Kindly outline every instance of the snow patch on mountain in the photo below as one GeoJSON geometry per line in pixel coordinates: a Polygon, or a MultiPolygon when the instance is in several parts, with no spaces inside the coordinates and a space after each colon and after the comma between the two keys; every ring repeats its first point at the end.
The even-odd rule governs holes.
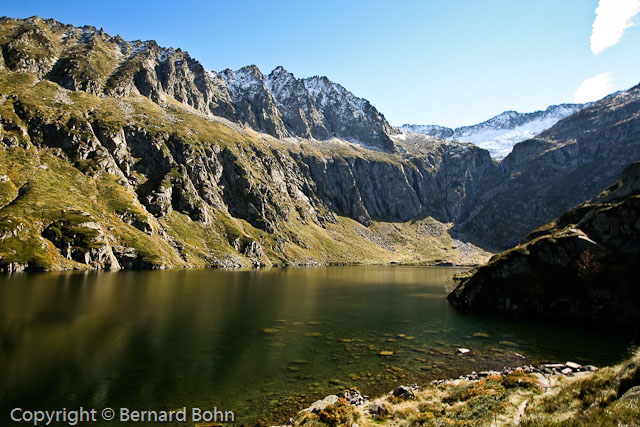
{"type": "Polygon", "coordinates": [[[527,113],[521,113],[514,111],[506,111],[486,121],[475,125],[459,127],[454,130],[450,128],[434,125],[402,125],[402,130],[453,140],[469,142],[477,146],[488,150],[494,159],[501,160],[511,152],[514,145],[522,141],[532,138],[553,126],[560,120],[583,109],[587,104],[561,104],[550,106],[546,110],[527,113]]]}

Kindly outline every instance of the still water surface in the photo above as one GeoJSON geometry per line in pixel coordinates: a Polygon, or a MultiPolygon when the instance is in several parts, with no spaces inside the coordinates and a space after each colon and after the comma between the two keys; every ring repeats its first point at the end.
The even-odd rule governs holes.
{"type": "Polygon", "coordinates": [[[386,266],[336,267],[275,269],[264,271],[231,271],[209,270],[97,273],[16,274],[0,276],[0,422],[6,425],[10,408],[56,409],[82,406],[166,410],[184,407],[221,408],[234,411],[238,423],[250,423],[261,417],[268,421],[282,421],[297,410],[330,393],[352,386],[371,396],[385,392],[400,384],[417,383],[484,369],[542,361],[572,361],[602,365],[619,360],[629,344],[629,338],[603,330],[560,323],[521,322],[459,314],[446,301],[446,289],[452,285],[453,268],[386,266]],[[474,349],[472,358],[454,355],[458,346],[474,349]],[[380,356],[381,351],[394,353],[390,356],[380,356]]]}

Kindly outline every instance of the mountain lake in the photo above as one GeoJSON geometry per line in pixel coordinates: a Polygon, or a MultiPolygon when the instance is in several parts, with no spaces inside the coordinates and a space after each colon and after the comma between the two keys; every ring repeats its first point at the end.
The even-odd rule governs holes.
{"type": "Polygon", "coordinates": [[[424,384],[434,379],[456,377],[464,373],[549,361],[603,365],[622,360],[632,339],[624,331],[612,332],[615,328],[571,324],[558,321],[528,321],[463,314],[453,309],[446,300],[447,291],[454,287],[453,275],[465,269],[438,267],[380,266],[342,266],[253,270],[206,270],[44,273],[22,273],[0,276],[0,408],[3,420],[9,422],[10,409],[115,408],[125,407],[134,410],[173,410],[185,407],[233,411],[236,425],[253,424],[259,417],[268,423],[285,422],[292,414],[329,394],[353,387],[374,398],[402,384],[424,384]],[[455,353],[460,346],[471,349],[474,354],[462,356],[455,353]]]}

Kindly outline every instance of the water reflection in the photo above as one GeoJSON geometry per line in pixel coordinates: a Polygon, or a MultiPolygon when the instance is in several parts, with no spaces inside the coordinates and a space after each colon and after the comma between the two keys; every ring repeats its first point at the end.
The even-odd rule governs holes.
{"type": "Polygon", "coordinates": [[[519,323],[462,315],[451,309],[444,296],[456,269],[444,268],[366,266],[250,271],[222,271],[210,270],[142,272],[26,274],[0,277],[0,400],[3,417],[12,406],[39,408],[126,406],[141,409],[170,409],[185,406],[216,406],[234,410],[241,422],[261,416],[282,416],[319,397],[350,385],[375,395],[405,381],[423,381],[477,369],[522,363],[514,352],[525,354],[529,360],[572,360],[600,364],[617,360],[629,342],[623,338],[560,324],[519,323]],[[474,348],[474,358],[461,358],[453,354],[458,346],[474,348]]]}

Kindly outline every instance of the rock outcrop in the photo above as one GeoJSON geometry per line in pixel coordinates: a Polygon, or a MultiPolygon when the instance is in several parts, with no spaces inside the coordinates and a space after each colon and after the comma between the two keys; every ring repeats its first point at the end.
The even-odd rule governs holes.
{"type": "Polygon", "coordinates": [[[72,212],[62,212],[62,217],[51,223],[41,234],[53,243],[63,254],[67,259],[90,265],[96,269],[117,270],[121,268],[117,259],[99,224],[87,213],[71,211],[72,212]]]}
{"type": "Polygon", "coordinates": [[[606,321],[618,320],[637,323],[640,319],[637,308],[640,303],[640,289],[637,285],[637,264],[640,254],[640,163],[634,163],[625,169],[621,181],[610,187],[596,198],[569,211],[551,223],[532,232],[527,242],[492,258],[487,265],[479,268],[461,282],[448,297],[453,305],[462,309],[511,312],[525,314],[591,318],[606,321]]]}

